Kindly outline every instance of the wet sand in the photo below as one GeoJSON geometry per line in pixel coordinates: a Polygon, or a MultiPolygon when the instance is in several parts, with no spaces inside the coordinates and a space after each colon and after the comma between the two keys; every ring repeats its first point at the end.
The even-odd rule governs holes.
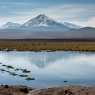
{"type": "Polygon", "coordinates": [[[33,89],[28,87],[22,86],[10,86],[4,85],[6,86],[0,86],[0,95],[95,95],[95,87],[90,87],[76,86],[71,86],[57,87],[50,88],[40,89],[33,89]]]}

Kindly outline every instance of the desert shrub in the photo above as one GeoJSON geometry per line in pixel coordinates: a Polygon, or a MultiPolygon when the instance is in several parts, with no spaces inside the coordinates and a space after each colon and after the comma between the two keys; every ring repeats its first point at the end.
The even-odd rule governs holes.
{"type": "Polygon", "coordinates": [[[20,91],[24,93],[28,93],[29,92],[27,88],[21,88],[20,91]]]}
{"type": "Polygon", "coordinates": [[[8,85],[4,85],[4,88],[9,88],[9,86],[8,85]]]}

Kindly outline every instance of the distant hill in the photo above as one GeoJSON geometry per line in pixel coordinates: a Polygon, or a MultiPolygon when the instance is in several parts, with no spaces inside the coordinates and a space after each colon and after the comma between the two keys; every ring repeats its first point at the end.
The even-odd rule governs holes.
{"type": "Polygon", "coordinates": [[[19,28],[21,25],[17,23],[9,22],[8,22],[2,26],[2,29],[10,29],[19,28]]]}
{"type": "Polygon", "coordinates": [[[39,32],[33,32],[27,31],[27,32],[22,30],[19,32],[18,32],[15,30],[14,29],[10,31],[10,29],[8,33],[8,31],[2,31],[4,30],[1,31],[0,29],[0,39],[95,39],[95,28],[87,27],[84,28],[78,29],[72,29],[71,31],[65,32],[59,32],[51,31],[50,33],[41,31],[39,32]]]}

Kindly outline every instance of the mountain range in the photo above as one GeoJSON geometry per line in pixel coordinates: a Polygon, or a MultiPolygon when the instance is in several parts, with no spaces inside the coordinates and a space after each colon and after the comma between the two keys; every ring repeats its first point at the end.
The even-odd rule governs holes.
{"type": "Polygon", "coordinates": [[[72,23],[67,22],[61,23],[54,20],[43,14],[41,14],[29,20],[22,24],[12,22],[8,22],[1,27],[0,32],[0,38],[3,39],[30,39],[34,38],[32,39],[36,38],[36,39],[38,38],[43,39],[47,38],[48,39],[90,39],[95,38],[95,28],[91,27],[84,27],[77,25],[76,25],[72,23]]]}
{"type": "Polygon", "coordinates": [[[60,28],[58,29],[62,28],[64,30],[69,30],[70,28],[73,29],[77,29],[81,27],[81,26],[76,25],[71,23],[66,22],[62,23],[60,23],[50,18],[43,14],[42,14],[38,15],[38,16],[33,18],[29,20],[23,24],[22,25],[18,23],[10,22],[8,22],[1,27],[3,29],[18,29],[16,28],[24,29],[22,28],[27,29],[41,28],[49,28],[53,29],[60,28]]]}

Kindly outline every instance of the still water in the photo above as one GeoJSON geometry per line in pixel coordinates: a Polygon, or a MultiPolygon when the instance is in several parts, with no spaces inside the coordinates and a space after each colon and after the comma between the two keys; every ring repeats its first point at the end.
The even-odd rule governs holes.
{"type": "MultiPolygon", "coordinates": [[[[95,53],[93,52],[79,52],[65,51],[47,52],[11,52],[7,52],[1,51],[0,54],[0,84],[18,85],[23,85],[35,87],[48,87],[57,86],[72,85],[95,85],[95,53]],[[35,78],[35,80],[26,80],[26,78],[21,76],[18,76],[22,74],[22,71],[20,71],[24,69],[30,71],[32,71],[28,73],[30,74],[27,73],[29,76],[35,78]],[[18,74],[16,75],[12,75],[12,73],[18,74]],[[11,66],[11,68],[8,68],[8,66],[11,66]]],[[[24,72],[23,74],[25,74],[24,72]]]]}

